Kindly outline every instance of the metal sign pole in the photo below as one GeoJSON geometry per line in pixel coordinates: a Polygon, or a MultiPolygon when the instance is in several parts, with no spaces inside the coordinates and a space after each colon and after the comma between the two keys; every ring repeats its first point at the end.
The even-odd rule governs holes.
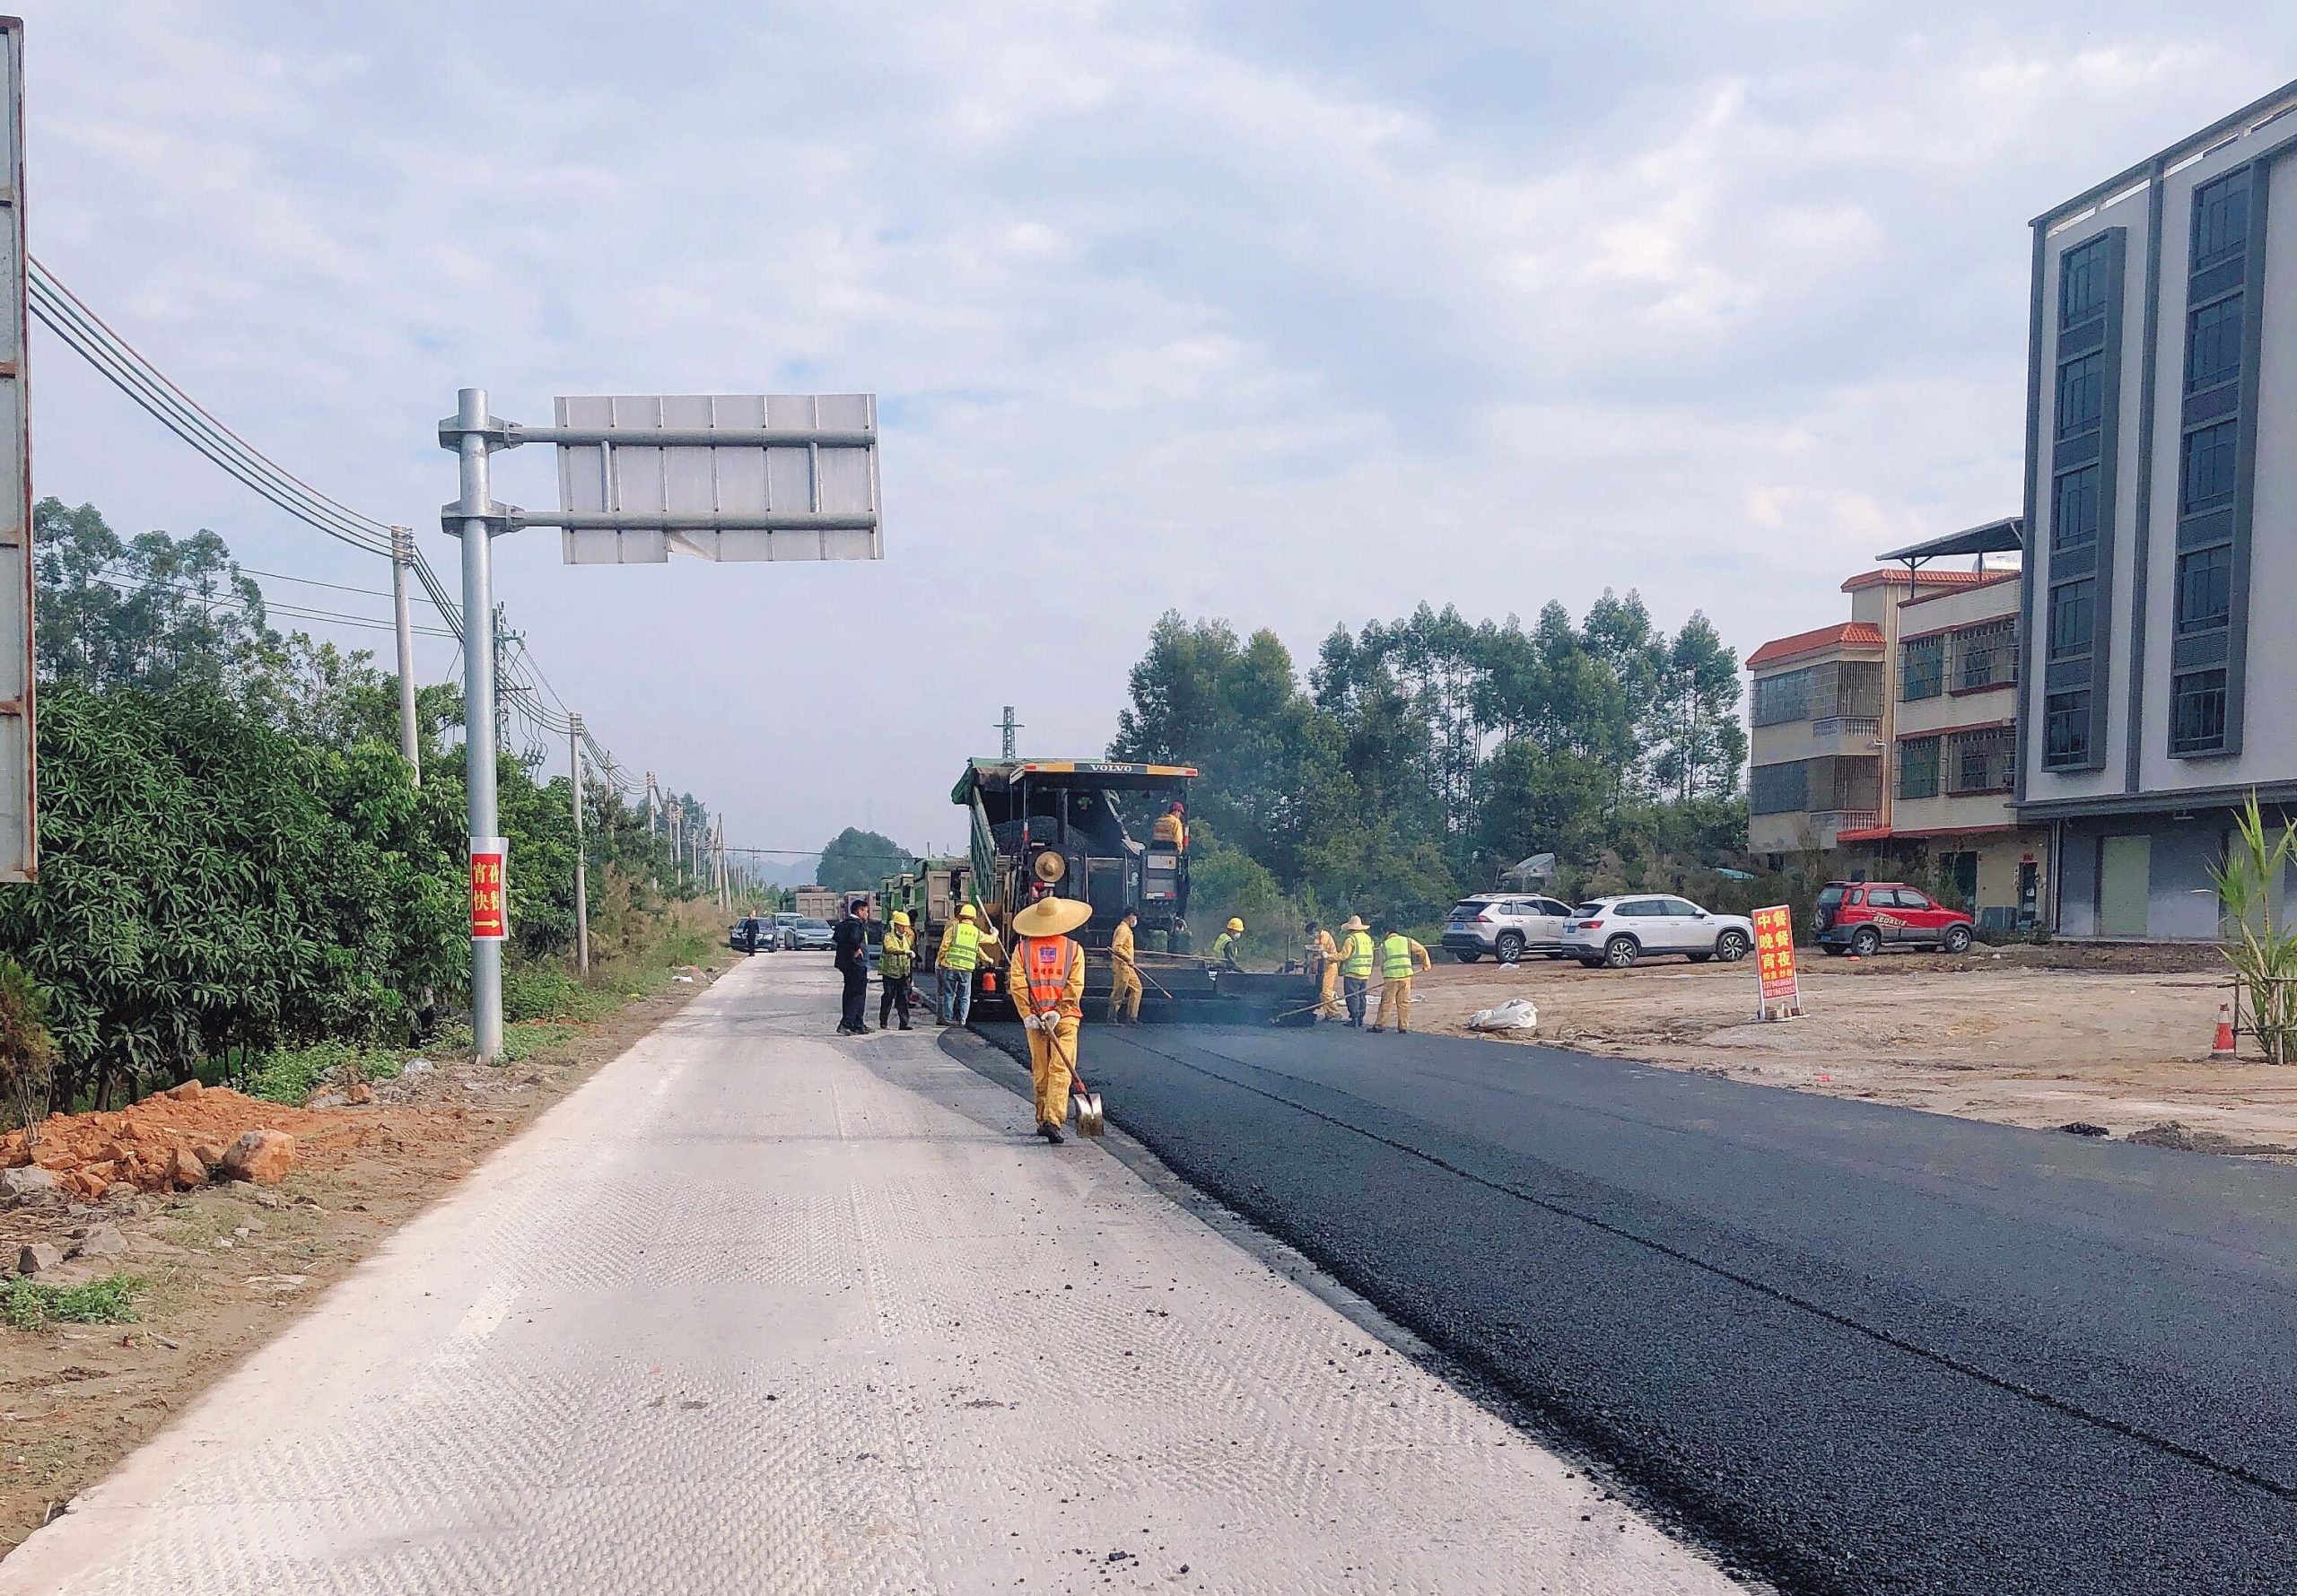
{"type": "MultiPolygon", "coordinates": [[[[490,438],[485,390],[460,389],[454,430],[460,465],[460,497],[454,510],[462,541],[467,828],[474,853],[498,838],[494,605],[492,594],[491,540],[495,519],[490,494],[490,438]]],[[[475,1058],[489,1063],[502,1055],[502,938],[479,935],[476,924],[472,939],[471,999],[475,1058]]]]}
{"type": "Polygon", "coordinates": [[[413,770],[415,785],[421,786],[421,772],[408,580],[413,554],[413,535],[409,528],[394,527],[391,530],[394,616],[398,679],[401,752],[413,770]]]}
{"type": "Polygon", "coordinates": [[[577,959],[580,974],[587,978],[590,966],[584,833],[583,772],[581,749],[582,722],[580,714],[569,713],[570,761],[573,792],[573,824],[575,846],[574,881],[577,959]]]}

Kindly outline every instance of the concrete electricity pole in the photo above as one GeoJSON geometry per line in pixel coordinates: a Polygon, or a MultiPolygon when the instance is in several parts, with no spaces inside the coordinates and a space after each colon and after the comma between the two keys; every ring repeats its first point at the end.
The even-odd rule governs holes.
{"type": "Polygon", "coordinates": [[[574,885],[578,970],[586,978],[590,967],[587,901],[587,882],[584,836],[584,780],[581,746],[582,723],[581,715],[569,712],[570,762],[572,787],[573,824],[575,845],[574,885]]]}
{"type": "Polygon", "coordinates": [[[414,551],[412,530],[406,528],[392,527],[392,580],[398,683],[401,752],[412,769],[415,786],[421,785],[421,766],[417,728],[416,693],[414,671],[411,613],[408,586],[414,551]]]}

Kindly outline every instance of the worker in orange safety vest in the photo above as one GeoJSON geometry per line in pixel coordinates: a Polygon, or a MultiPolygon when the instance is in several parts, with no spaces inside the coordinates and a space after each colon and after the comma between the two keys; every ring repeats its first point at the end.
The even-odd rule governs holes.
{"type": "Polygon", "coordinates": [[[1085,981],[1085,955],[1082,946],[1068,935],[1091,919],[1091,905],[1075,899],[1046,895],[1013,916],[1014,947],[1008,973],[1011,996],[1022,1019],[1030,1049],[1037,1134],[1052,1144],[1061,1144],[1075,1068],[1085,981]]]}

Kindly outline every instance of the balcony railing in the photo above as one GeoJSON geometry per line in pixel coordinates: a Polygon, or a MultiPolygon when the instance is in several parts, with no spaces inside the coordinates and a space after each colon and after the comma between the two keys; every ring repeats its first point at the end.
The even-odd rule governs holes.
{"type": "Polygon", "coordinates": [[[1865,745],[1880,746],[1881,724],[1879,717],[1839,716],[1812,720],[1812,734],[1816,738],[1841,737],[1865,745]]]}
{"type": "Polygon", "coordinates": [[[1813,830],[1825,834],[1838,834],[1842,832],[1874,829],[1880,823],[1880,811],[1873,809],[1836,809],[1810,812],[1810,822],[1813,830]]]}

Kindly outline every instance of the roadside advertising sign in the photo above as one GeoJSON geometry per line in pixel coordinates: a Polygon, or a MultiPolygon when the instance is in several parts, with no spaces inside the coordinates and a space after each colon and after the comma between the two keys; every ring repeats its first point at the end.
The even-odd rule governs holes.
{"type": "Polygon", "coordinates": [[[504,940],[507,935],[506,879],[507,840],[501,838],[473,839],[470,844],[470,875],[471,936],[475,940],[504,940]]]}
{"type": "Polygon", "coordinates": [[[1801,1013],[1790,908],[1776,906],[1754,910],[1751,919],[1755,933],[1762,1018],[1776,1018],[1801,1013]]]}

